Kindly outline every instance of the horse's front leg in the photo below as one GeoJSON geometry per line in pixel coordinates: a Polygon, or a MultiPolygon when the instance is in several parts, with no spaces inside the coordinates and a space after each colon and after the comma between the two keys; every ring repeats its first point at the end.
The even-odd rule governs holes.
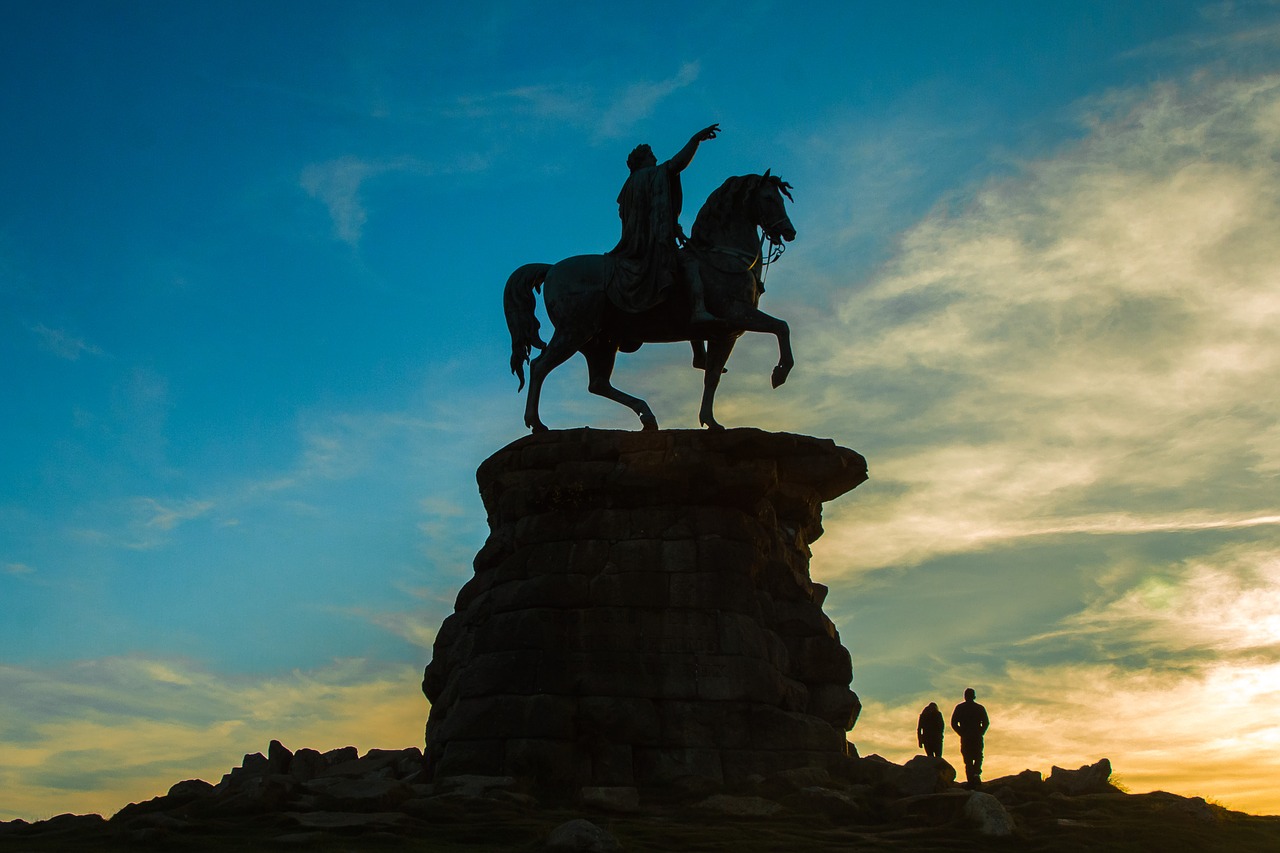
{"type": "Polygon", "coordinates": [[[786,322],[753,308],[749,308],[734,317],[734,324],[743,330],[776,335],[779,348],[779,361],[773,370],[771,376],[772,387],[776,388],[785,382],[794,364],[790,341],[789,327],[786,322]]]}
{"type": "Polygon", "coordinates": [[[704,373],[704,386],[699,416],[700,423],[713,431],[720,431],[725,428],[715,420],[713,412],[714,398],[723,370],[736,341],[737,335],[729,335],[708,340],[704,373]]]}

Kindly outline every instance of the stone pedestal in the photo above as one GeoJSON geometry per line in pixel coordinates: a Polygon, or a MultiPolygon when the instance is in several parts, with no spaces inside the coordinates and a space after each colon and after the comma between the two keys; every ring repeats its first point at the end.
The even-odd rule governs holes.
{"type": "Polygon", "coordinates": [[[821,535],[821,505],[866,480],[866,460],[828,440],[756,430],[627,432],[581,429],[537,434],[518,440],[483,462],[477,474],[491,533],[436,640],[422,686],[432,705],[426,729],[426,765],[436,777],[470,774],[518,776],[565,787],[661,785],[691,775],[724,784],[797,767],[832,767],[846,755],[845,735],[858,715],[849,655],[821,607],[827,589],[808,577],[809,544],[821,535]]]}

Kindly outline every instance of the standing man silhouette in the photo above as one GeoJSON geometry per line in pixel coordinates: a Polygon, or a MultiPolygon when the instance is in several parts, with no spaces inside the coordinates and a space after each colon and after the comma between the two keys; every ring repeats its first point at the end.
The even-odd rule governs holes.
{"type": "Polygon", "coordinates": [[[987,712],[984,706],[976,702],[976,693],[973,688],[967,688],[964,692],[964,702],[956,706],[952,714],[950,722],[951,728],[959,734],[961,739],[961,751],[965,764],[967,784],[975,787],[980,784],[983,757],[984,735],[990,724],[987,712]]]}
{"type": "Polygon", "coordinates": [[[917,735],[918,745],[924,749],[928,757],[942,757],[944,727],[943,714],[934,702],[930,702],[922,711],[918,720],[917,735]]]}

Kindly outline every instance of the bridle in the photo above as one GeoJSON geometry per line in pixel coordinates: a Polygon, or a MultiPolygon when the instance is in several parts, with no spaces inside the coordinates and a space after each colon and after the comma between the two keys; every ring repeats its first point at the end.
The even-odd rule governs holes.
{"type": "Polygon", "coordinates": [[[739,274],[751,271],[759,264],[761,269],[757,276],[762,292],[769,266],[777,261],[785,251],[785,242],[780,237],[776,239],[771,235],[777,233],[776,229],[790,218],[784,215],[770,223],[761,225],[760,248],[753,254],[742,250],[703,243],[695,248],[701,252],[725,255],[745,265],[740,269],[724,269],[712,263],[713,268],[729,274],[739,274]],[[765,251],[766,239],[769,243],[769,250],[765,251]]]}
{"type": "Polygon", "coordinates": [[[784,216],[771,223],[762,227],[760,242],[760,249],[757,256],[761,261],[761,269],[759,277],[762,292],[769,266],[780,259],[785,250],[785,242],[780,239],[776,240],[770,235],[782,222],[787,221],[788,217],[784,216]],[[768,253],[765,253],[764,248],[766,239],[770,245],[768,253]]]}

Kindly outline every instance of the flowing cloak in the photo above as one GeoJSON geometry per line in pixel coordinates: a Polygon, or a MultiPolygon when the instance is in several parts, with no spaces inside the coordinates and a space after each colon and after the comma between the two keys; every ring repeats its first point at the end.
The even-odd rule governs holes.
{"type": "Polygon", "coordinates": [[[679,265],[676,236],[679,232],[678,222],[682,205],[682,190],[679,174],[668,161],[655,166],[638,169],[628,177],[618,197],[619,213],[622,223],[621,240],[608,254],[613,261],[606,291],[613,304],[625,311],[634,313],[652,308],[664,299],[667,291],[677,280],[679,265]]]}

